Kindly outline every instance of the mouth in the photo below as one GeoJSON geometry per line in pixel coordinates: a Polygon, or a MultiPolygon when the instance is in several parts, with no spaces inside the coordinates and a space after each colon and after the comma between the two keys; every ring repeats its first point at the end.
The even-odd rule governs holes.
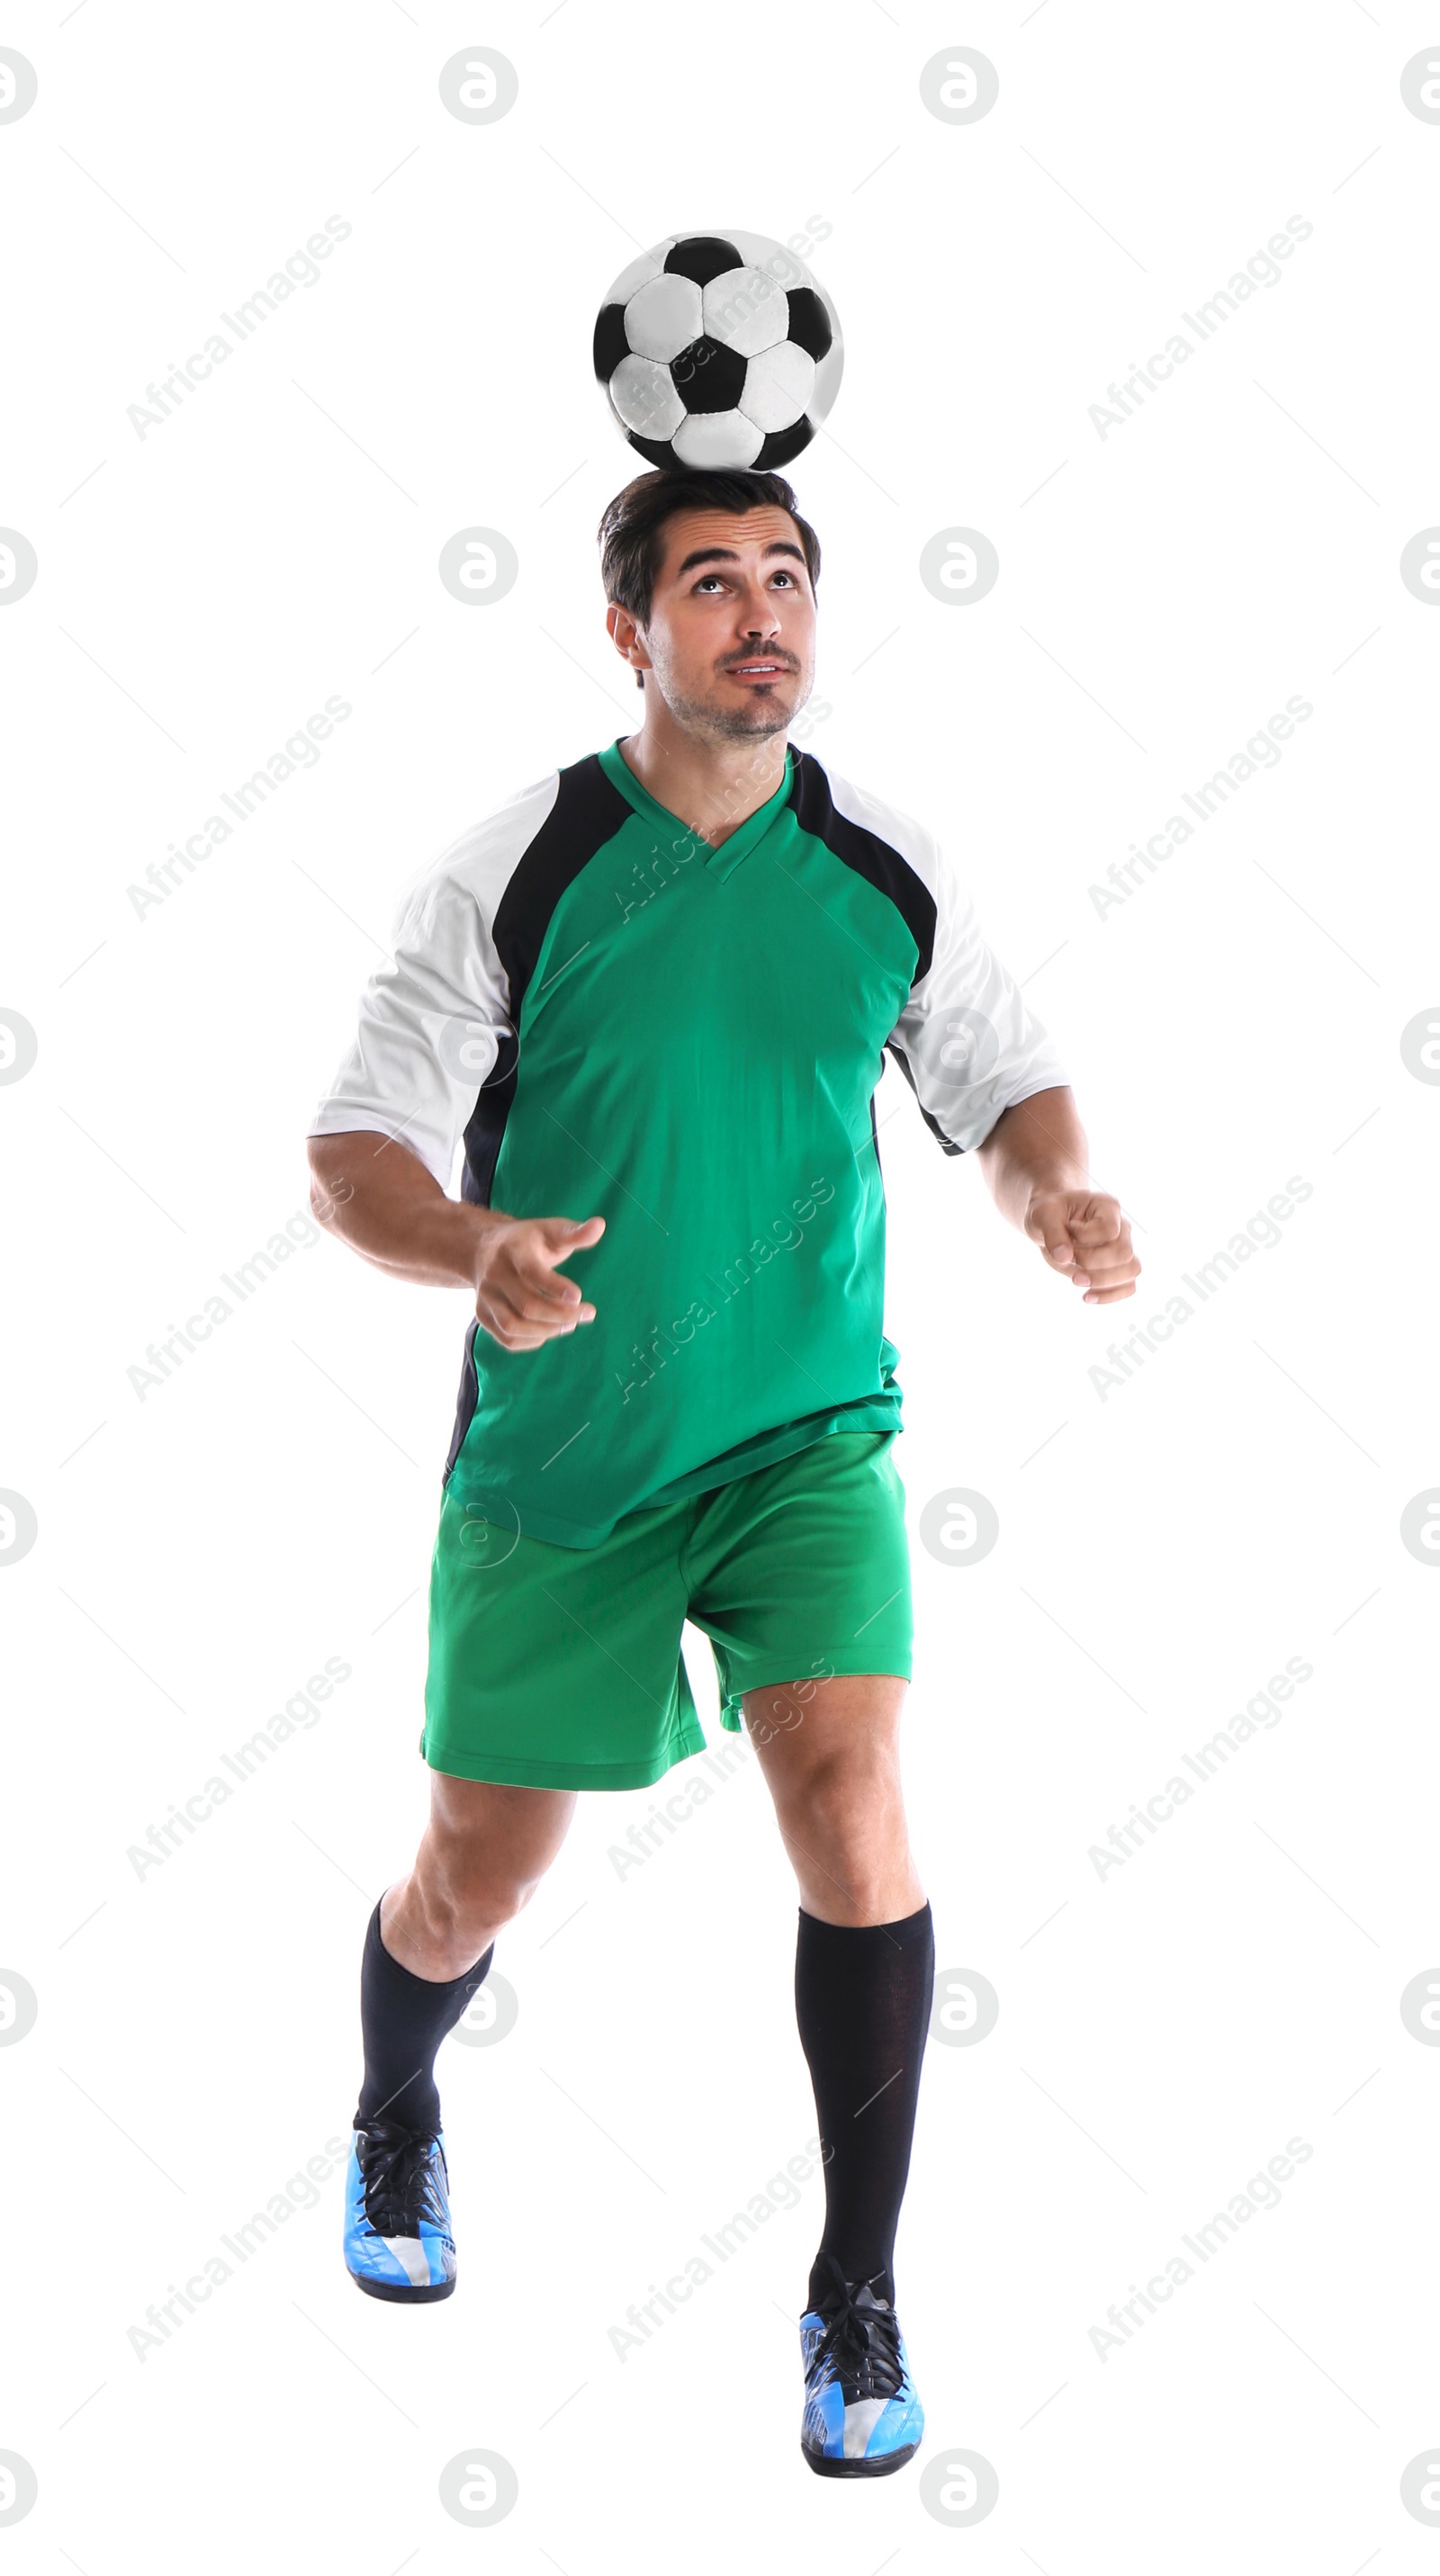
{"type": "Polygon", "coordinates": [[[750,685],[762,685],[789,675],[789,664],[769,659],[757,658],[735,666],[729,666],[725,675],[750,685]]]}

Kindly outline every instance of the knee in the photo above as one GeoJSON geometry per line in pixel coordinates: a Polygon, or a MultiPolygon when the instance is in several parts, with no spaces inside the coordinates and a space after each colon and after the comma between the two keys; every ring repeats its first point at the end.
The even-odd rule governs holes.
{"type": "Polygon", "coordinates": [[[909,1851],[901,1786],[893,1765],[884,1760],[855,1760],[853,1753],[843,1758],[819,1760],[788,1784],[783,1798],[777,1798],[777,1818],[803,1882],[818,1871],[817,1885],[843,1888],[848,1901],[868,1906],[893,1876],[897,1861],[909,1851]]]}
{"type": "Polygon", "coordinates": [[[862,1841],[891,1810],[900,1808],[899,1781],[892,1763],[878,1753],[867,1759],[852,1746],[843,1752],[825,1752],[796,1772],[777,1796],[782,1825],[802,1834],[806,1828],[837,1841],[862,1841]]]}
{"type": "Polygon", "coordinates": [[[432,1835],[426,1838],[431,1848],[422,1852],[416,1873],[422,1881],[426,1914],[448,1950],[459,1959],[457,1975],[476,1958],[498,1932],[528,1906],[544,1874],[542,1868],[527,1873],[511,1859],[488,1856],[459,1840],[432,1835]]]}

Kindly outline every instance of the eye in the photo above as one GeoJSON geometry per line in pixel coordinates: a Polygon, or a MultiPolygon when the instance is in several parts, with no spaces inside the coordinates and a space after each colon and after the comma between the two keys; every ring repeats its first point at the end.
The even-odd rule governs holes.
{"type": "Polygon", "coordinates": [[[723,585],[721,576],[712,574],[700,577],[696,584],[697,592],[702,590],[709,584],[723,585]]]}

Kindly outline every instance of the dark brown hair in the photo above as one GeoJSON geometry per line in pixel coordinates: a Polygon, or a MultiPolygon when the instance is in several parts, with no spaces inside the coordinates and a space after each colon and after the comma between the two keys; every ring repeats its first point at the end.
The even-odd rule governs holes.
{"type": "Polygon", "coordinates": [[[771,505],[786,511],[795,522],[812,588],[818,583],[821,546],[814,530],[799,513],[791,484],[778,472],[659,470],[637,476],[614,497],[603,514],[597,534],[601,553],[601,575],[607,601],[622,605],[642,628],[649,621],[656,578],[663,558],[662,532],[667,521],[682,510],[709,508],[739,515],[758,506],[771,505]]]}

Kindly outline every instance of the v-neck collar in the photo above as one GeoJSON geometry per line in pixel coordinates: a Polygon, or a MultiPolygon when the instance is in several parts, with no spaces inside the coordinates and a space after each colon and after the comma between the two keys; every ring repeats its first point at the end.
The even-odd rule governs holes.
{"type": "Polygon", "coordinates": [[[756,847],[792,793],[797,755],[787,742],[784,776],[775,793],[717,846],[710,846],[681,819],[651,796],[624,759],[618,739],[597,754],[603,771],[632,807],[656,828],[685,842],[695,841],[704,852],[706,868],[720,878],[726,875],[756,847]]]}

